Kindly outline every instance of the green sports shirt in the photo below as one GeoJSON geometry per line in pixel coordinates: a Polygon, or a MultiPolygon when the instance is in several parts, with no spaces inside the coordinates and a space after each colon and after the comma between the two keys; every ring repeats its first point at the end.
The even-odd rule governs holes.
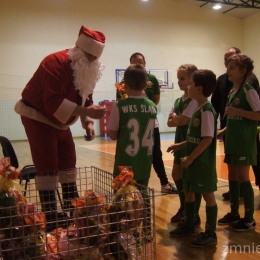
{"type": "Polygon", "coordinates": [[[188,168],[183,170],[183,179],[188,182],[195,184],[199,186],[208,185],[213,185],[217,183],[216,160],[216,136],[217,116],[215,111],[211,103],[207,102],[201,107],[195,111],[191,118],[188,129],[187,133],[187,137],[186,152],[189,156],[197,147],[201,141],[204,136],[212,136],[213,138],[211,143],[193,162],[188,168]]]}
{"type": "MultiPolygon", "coordinates": [[[[174,112],[179,116],[181,116],[182,115],[184,110],[188,107],[189,104],[192,99],[189,98],[185,100],[184,101],[182,97],[178,98],[177,98],[174,103],[174,112]]],[[[179,143],[185,141],[187,136],[188,125],[184,125],[182,126],[178,126],[176,127],[175,138],[175,143],[179,143]]],[[[182,157],[186,156],[186,149],[181,149],[181,150],[174,152],[174,157],[182,158],[182,157]]]]}
{"type": "Polygon", "coordinates": [[[113,174],[115,178],[119,173],[118,166],[131,166],[134,174],[134,179],[137,181],[150,179],[150,174],[152,162],[153,140],[153,135],[157,110],[156,105],[152,101],[147,98],[138,98],[130,97],[126,99],[117,101],[116,104],[118,108],[119,116],[119,125],[115,159],[113,174]]]}
{"type": "MultiPolygon", "coordinates": [[[[239,116],[227,116],[227,123],[225,137],[225,154],[230,155],[249,157],[250,156],[255,157],[257,153],[256,141],[257,127],[257,121],[252,120],[239,116]]],[[[235,93],[231,92],[228,98],[228,102],[227,106],[232,106],[244,110],[249,111],[253,111],[249,104],[246,98],[246,92],[250,91],[254,91],[253,87],[247,84],[242,87],[235,93]]]]}

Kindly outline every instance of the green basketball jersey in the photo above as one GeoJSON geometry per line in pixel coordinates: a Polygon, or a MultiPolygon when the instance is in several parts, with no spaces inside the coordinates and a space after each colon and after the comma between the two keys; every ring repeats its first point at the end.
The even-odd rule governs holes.
{"type": "MultiPolygon", "coordinates": [[[[252,120],[239,116],[227,116],[227,126],[225,136],[225,154],[230,155],[243,156],[247,157],[251,156],[255,157],[257,153],[256,143],[257,125],[257,121],[252,120]]],[[[236,107],[243,110],[252,111],[250,106],[246,99],[245,90],[249,91],[253,89],[253,87],[247,84],[240,88],[235,94],[231,93],[228,98],[228,106],[236,107]]]]}
{"type": "MultiPolygon", "coordinates": [[[[184,101],[182,97],[178,98],[177,98],[174,103],[174,112],[179,116],[181,116],[183,112],[187,107],[192,99],[189,98],[185,100],[184,101]]],[[[187,136],[188,125],[184,125],[182,126],[178,126],[176,127],[175,138],[175,143],[179,143],[185,141],[187,136]]],[[[186,149],[181,149],[181,150],[174,152],[174,156],[180,158],[186,156],[186,149]]]]}
{"type": "MultiPolygon", "coordinates": [[[[191,118],[188,129],[187,134],[187,140],[186,149],[187,155],[190,155],[196,148],[199,144],[202,139],[202,114],[205,112],[209,112],[213,114],[214,120],[214,137],[211,143],[203,152],[203,153],[198,156],[188,168],[183,171],[183,178],[185,181],[200,185],[209,185],[217,183],[216,162],[216,136],[217,116],[215,111],[212,105],[208,102],[202,106],[202,107],[195,111],[191,118]]],[[[210,122],[203,122],[203,125],[209,125],[210,122]]]]}
{"type": "Polygon", "coordinates": [[[147,98],[129,98],[116,102],[119,112],[119,126],[114,168],[113,173],[116,177],[119,173],[118,166],[131,166],[134,174],[134,178],[136,181],[149,179],[152,162],[153,140],[153,135],[157,110],[156,105],[152,101],[147,98]]]}

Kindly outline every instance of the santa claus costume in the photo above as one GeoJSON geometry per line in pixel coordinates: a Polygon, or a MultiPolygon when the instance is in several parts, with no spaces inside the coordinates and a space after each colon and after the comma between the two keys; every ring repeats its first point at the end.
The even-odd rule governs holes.
{"type": "MultiPolygon", "coordinates": [[[[48,218],[53,219],[53,214],[56,214],[55,191],[59,181],[62,186],[63,197],[64,201],[74,198],[78,196],[75,182],[77,173],[76,168],[76,156],[75,147],[69,126],[76,122],[80,115],[82,124],[85,129],[89,123],[93,123],[92,119],[83,114],[85,110],[77,115],[76,110],[79,107],[88,107],[93,105],[92,95],[97,81],[100,79],[103,66],[99,59],[105,45],[105,37],[103,33],[91,30],[83,26],[80,29],[79,35],[74,47],[70,49],[60,51],[49,55],[43,59],[33,76],[27,84],[22,93],[22,98],[16,103],[15,110],[21,117],[30,146],[33,161],[37,170],[36,183],[36,187],[39,192],[43,210],[50,213],[48,218]]],[[[95,117],[100,118],[101,113],[95,117]]]]}

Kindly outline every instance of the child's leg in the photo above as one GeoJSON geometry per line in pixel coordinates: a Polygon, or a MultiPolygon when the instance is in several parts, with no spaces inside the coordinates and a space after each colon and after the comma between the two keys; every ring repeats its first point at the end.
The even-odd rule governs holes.
{"type": "Polygon", "coordinates": [[[239,170],[238,177],[240,183],[240,187],[244,195],[244,201],[245,213],[245,217],[244,217],[246,222],[250,222],[254,221],[253,215],[254,213],[254,194],[253,190],[249,177],[249,170],[250,166],[246,165],[248,166],[238,166],[239,170]]]}
{"type": "Polygon", "coordinates": [[[231,214],[234,216],[239,216],[239,203],[240,189],[238,180],[239,170],[239,166],[228,164],[228,168],[229,176],[228,174],[229,181],[230,199],[231,214]]]}
{"type": "Polygon", "coordinates": [[[228,168],[229,174],[228,179],[229,177],[229,186],[230,198],[230,202],[231,212],[226,214],[226,215],[218,220],[218,224],[221,225],[226,225],[233,224],[238,222],[240,218],[239,211],[239,201],[240,187],[237,176],[239,171],[238,166],[234,165],[228,164],[228,168]]]}
{"type": "Polygon", "coordinates": [[[196,211],[195,193],[185,191],[185,203],[186,217],[185,224],[187,227],[191,227],[194,226],[194,222],[196,211]]]}
{"type": "Polygon", "coordinates": [[[177,213],[171,218],[171,222],[178,222],[182,220],[184,218],[185,214],[185,197],[183,185],[182,174],[182,169],[180,165],[180,164],[173,162],[172,175],[172,177],[175,183],[177,189],[180,202],[180,207],[177,213]]]}
{"type": "Polygon", "coordinates": [[[249,179],[249,167],[251,166],[245,165],[241,166],[237,166],[238,172],[238,177],[241,184],[240,188],[242,189],[244,197],[245,217],[240,219],[237,223],[232,226],[232,229],[235,231],[241,232],[253,229],[255,229],[256,225],[256,224],[253,217],[254,211],[254,195],[253,191],[252,186],[249,179]]]}
{"type": "MultiPolygon", "coordinates": [[[[172,172],[172,176],[177,188],[180,202],[180,207],[177,213],[171,218],[171,222],[176,222],[180,221],[184,218],[185,206],[185,196],[183,186],[182,174],[182,170],[181,165],[175,162],[173,164],[172,172]]],[[[199,193],[195,193],[195,203],[196,207],[195,212],[195,220],[198,216],[198,214],[201,202],[202,195],[199,193]]]]}
{"type": "Polygon", "coordinates": [[[195,193],[184,191],[185,193],[185,203],[186,217],[185,221],[181,223],[178,227],[171,231],[170,232],[170,236],[178,236],[193,235],[195,234],[194,221],[195,212],[196,208],[195,203],[195,193]]]}
{"type": "Polygon", "coordinates": [[[183,187],[182,173],[182,169],[180,164],[173,163],[172,173],[172,177],[176,185],[176,189],[177,187],[180,203],[180,208],[184,210],[184,206],[185,198],[183,187]]]}
{"type": "Polygon", "coordinates": [[[196,239],[191,242],[191,245],[195,247],[204,247],[214,245],[218,244],[217,243],[217,237],[215,231],[216,231],[217,213],[217,205],[215,199],[214,192],[206,192],[208,193],[203,193],[204,200],[206,201],[206,221],[205,232],[201,232],[196,239]]]}
{"type": "Polygon", "coordinates": [[[203,197],[206,202],[206,224],[205,228],[206,232],[212,235],[214,234],[216,230],[217,214],[218,209],[217,206],[215,198],[214,192],[209,192],[207,193],[203,193],[203,197]]]}
{"type": "Polygon", "coordinates": [[[201,203],[202,195],[201,193],[195,193],[195,202],[196,208],[195,213],[195,217],[196,219],[199,215],[199,211],[201,203]]]}

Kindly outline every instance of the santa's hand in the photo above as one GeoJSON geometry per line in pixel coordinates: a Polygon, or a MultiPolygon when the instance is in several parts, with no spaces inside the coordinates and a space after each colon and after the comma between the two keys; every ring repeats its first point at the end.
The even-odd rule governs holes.
{"type": "Polygon", "coordinates": [[[101,106],[93,105],[94,106],[90,106],[86,108],[87,112],[87,114],[86,115],[94,119],[99,119],[104,116],[107,110],[105,107],[101,106]]]}
{"type": "Polygon", "coordinates": [[[94,139],[95,135],[95,132],[93,128],[88,127],[86,130],[86,135],[84,135],[84,137],[86,141],[90,141],[94,139]]]}

